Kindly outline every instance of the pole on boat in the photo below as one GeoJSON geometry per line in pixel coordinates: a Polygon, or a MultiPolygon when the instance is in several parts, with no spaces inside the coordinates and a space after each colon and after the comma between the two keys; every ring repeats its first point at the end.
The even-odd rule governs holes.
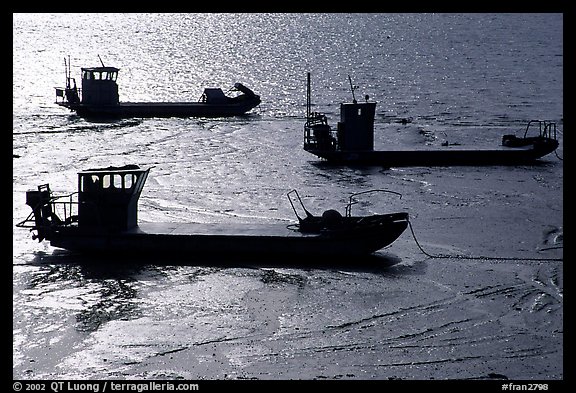
{"type": "Polygon", "coordinates": [[[348,76],[349,82],[352,94],[353,99],[353,103],[356,104],[357,102],[356,98],[355,100],[354,88],[352,84],[351,78],[349,74],[348,76]]]}
{"type": "Polygon", "coordinates": [[[70,60],[70,56],[68,56],[68,61],[66,61],[66,57],[64,57],[65,72],[66,84],[65,82],[66,89],[70,89],[70,82],[71,70],[70,72],[71,65],[70,60]]]}
{"type": "Polygon", "coordinates": [[[311,87],[310,76],[310,72],[308,72],[307,75],[307,109],[306,116],[308,120],[310,118],[311,104],[311,87]]]}
{"type": "Polygon", "coordinates": [[[65,77],[66,79],[65,84],[66,88],[69,88],[68,68],[67,64],[66,57],[64,57],[65,73],[65,77]]]}
{"type": "Polygon", "coordinates": [[[106,67],[105,66],[99,54],[97,55],[101,63],[102,67],[106,67]]]}

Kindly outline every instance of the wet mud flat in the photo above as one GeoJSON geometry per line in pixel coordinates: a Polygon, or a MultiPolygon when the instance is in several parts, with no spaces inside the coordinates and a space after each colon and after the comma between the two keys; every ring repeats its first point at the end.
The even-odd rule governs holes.
{"type": "MultiPolygon", "coordinates": [[[[198,314],[185,320],[190,325],[186,329],[179,318],[164,320],[156,327],[163,331],[173,331],[175,336],[140,349],[154,353],[138,366],[138,376],[145,378],[152,376],[219,379],[228,378],[295,379],[375,379],[514,378],[527,372],[542,378],[557,376],[550,364],[559,364],[560,353],[556,350],[561,339],[561,325],[542,316],[560,312],[553,283],[544,296],[528,266],[519,266],[513,269],[494,266],[482,272],[489,285],[478,285],[470,277],[478,277],[478,267],[468,266],[463,270],[446,266],[454,261],[445,261],[432,268],[422,265],[391,267],[380,273],[351,271],[297,273],[287,270],[264,270],[255,275],[238,272],[233,279],[238,285],[229,285],[240,301],[228,309],[198,314]],[[449,286],[441,282],[446,273],[461,284],[449,286]]],[[[152,338],[147,334],[130,339],[135,348],[152,338]]],[[[124,352],[128,343],[124,342],[118,349],[114,343],[107,351],[124,352]]],[[[557,278],[557,272],[552,269],[537,274],[557,278]]],[[[134,321],[134,331],[144,321],[134,321]]]]}
{"type": "Polygon", "coordinates": [[[35,341],[22,343],[14,369],[14,378],[81,379],[119,378],[154,379],[478,379],[510,378],[558,379],[562,377],[562,275],[558,264],[483,262],[449,259],[427,260],[410,264],[398,263],[394,256],[383,254],[380,267],[328,269],[182,267],[159,269],[150,267],[121,273],[66,264],[50,272],[51,279],[62,279],[64,275],[83,276],[84,284],[40,295],[50,287],[49,278],[43,277],[36,293],[29,290],[19,295],[37,299],[28,316],[35,325],[15,326],[15,338],[35,337],[35,341]]]}

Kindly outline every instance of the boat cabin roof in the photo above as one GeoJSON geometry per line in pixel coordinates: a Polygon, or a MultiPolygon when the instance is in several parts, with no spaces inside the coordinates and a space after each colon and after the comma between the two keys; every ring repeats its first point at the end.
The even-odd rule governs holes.
{"type": "Polygon", "coordinates": [[[93,67],[81,68],[82,71],[95,72],[118,72],[120,68],[104,66],[106,67],[93,67]]]}
{"type": "Polygon", "coordinates": [[[88,169],[78,172],[79,175],[86,174],[92,174],[103,173],[101,174],[110,173],[115,173],[138,172],[143,172],[147,170],[141,168],[137,165],[131,164],[132,165],[127,165],[116,167],[118,166],[111,166],[103,168],[96,168],[88,169]]]}
{"type": "Polygon", "coordinates": [[[109,166],[111,167],[90,169],[78,172],[78,192],[83,193],[88,191],[93,192],[97,190],[100,192],[112,192],[115,190],[123,190],[129,192],[133,191],[136,184],[141,180],[137,189],[141,190],[144,184],[149,169],[143,169],[136,165],[127,165],[120,167],[109,166]],[[146,176],[141,175],[146,174],[146,176]]]}

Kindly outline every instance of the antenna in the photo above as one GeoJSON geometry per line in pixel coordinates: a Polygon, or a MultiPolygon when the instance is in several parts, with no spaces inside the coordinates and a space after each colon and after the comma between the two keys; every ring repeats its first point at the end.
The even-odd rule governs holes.
{"type": "Polygon", "coordinates": [[[97,55],[102,65],[102,67],[106,67],[105,66],[99,54],[97,55]]]}
{"type": "Polygon", "coordinates": [[[355,104],[357,103],[357,99],[356,101],[354,92],[355,88],[352,84],[351,78],[349,74],[348,76],[349,82],[352,94],[353,99],[353,103],[355,104]]]}

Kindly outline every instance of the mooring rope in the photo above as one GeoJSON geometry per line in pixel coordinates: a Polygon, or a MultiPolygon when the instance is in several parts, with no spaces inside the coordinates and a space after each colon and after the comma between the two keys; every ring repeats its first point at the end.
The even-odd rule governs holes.
{"type": "Polygon", "coordinates": [[[558,159],[563,161],[563,158],[558,155],[557,150],[556,148],[554,151],[555,155],[558,159]]]}
{"type": "MultiPolygon", "coordinates": [[[[531,261],[563,261],[563,258],[536,258],[514,257],[504,257],[482,256],[470,256],[458,254],[454,255],[446,254],[440,254],[434,255],[429,253],[424,250],[420,244],[417,239],[410,220],[408,219],[408,224],[413,237],[416,244],[422,253],[431,258],[440,259],[438,258],[455,259],[482,260],[508,260],[531,261]]],[[[562,248],[561,246],[556,248],[562,248]]]]}

